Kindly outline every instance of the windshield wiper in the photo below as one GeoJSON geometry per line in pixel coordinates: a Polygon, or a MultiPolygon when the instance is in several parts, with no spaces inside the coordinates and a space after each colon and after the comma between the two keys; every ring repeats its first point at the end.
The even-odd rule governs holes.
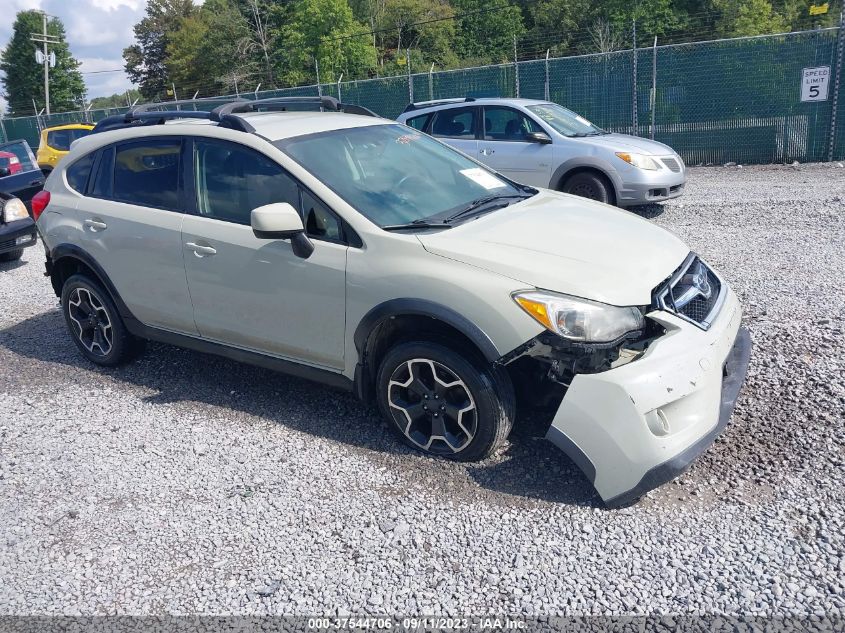
{"type": "MultiPolygon", "coordinates": [[[[478,212],[483,207],[495,201],[502,201],[512,199],[525,199],[534,195],[527,192],[524,194],[499,194],[482,197],[471,202],[460,211],[446,218],[443,222],[450,223],[456,220],[478,212]]],[[[511,203],[505,203],[484,210],[491,211],[506,206],[511,203]]]]}
{"type": "Polygon", "coordinates": [[[386,231],[416,230],[433,229],[449,229],[453,227],[445,223],[431,222],[422,219],[418,219],[408,223],[382,226],[381,228],[386,231]]]}

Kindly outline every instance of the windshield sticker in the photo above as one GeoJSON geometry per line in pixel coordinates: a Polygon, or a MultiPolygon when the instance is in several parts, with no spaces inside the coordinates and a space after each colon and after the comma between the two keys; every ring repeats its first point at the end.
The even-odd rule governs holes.
{"type": "Polygon", "coordinates": [[[477,184],[488,190],[506,187],[506,183],[500,180],[493,175],[481,168],[472,168],[470,169],[460,170],[460,173],[477,184]]]}
{"type": "Polygon", "coordinates": [[[422,137],[418,134],[407,134],[400,136],[395,139],[397,143],[404,145],[409,145],[413,141],[417,140],[422,137]]]}

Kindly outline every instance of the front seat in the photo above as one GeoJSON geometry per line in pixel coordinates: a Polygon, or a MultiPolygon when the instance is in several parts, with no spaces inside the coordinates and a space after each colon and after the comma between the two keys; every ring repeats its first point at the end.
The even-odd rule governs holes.
{"type": "Polygon", "coordinates": [[[507,122],[505,129],[505,135],[507,139],[516,140],[520,140],[524,138],[523,132],[521,128],[520,121],[517,119],[512,119],[507,122]]]}

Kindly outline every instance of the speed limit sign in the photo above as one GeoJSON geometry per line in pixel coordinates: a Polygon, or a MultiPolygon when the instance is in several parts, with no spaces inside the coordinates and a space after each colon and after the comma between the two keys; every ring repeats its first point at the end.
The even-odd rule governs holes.
{"type": "Polygon", "coordinates": [[[824,67],[806,68],[802,69],[801,102],[814,101],[826,101],[828,98],[828,90],[830,75],[830,66],[822,66],[824,67]]]}

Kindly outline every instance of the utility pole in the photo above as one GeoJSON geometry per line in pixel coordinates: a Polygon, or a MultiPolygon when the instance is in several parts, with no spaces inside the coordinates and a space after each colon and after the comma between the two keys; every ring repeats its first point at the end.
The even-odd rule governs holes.
{"type": "Polygon", "coordinates": [[[43,45],[43,60],[45,103],[46,115],[50,116],[51,112],[50,107],[49,84],[49,69],[51,62],[55,65],[54,59],[48,51],[48,44],[55,46],[59,43],[59,37],[47,34],[48,14],[41,10],[42,20],[42,34],[30,36],[32,41],[43,45]]]}

